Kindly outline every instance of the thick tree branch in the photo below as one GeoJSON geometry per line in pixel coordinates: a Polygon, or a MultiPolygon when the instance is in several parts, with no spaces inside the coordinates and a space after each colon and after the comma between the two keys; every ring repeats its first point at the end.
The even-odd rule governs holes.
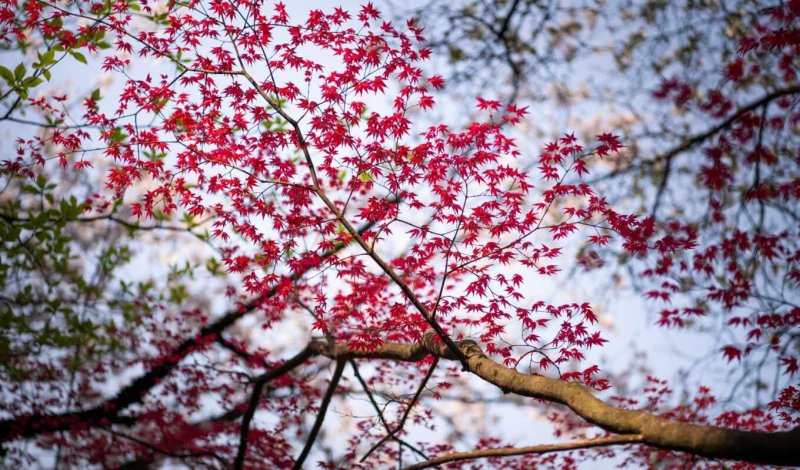
{"type": "MultiPolygon", "coordinates": [[[[469,362],[470,372],[495,385],[505,392],[544,400],[565,405],[587,421],[608,431],[626,435],[641,435],[643,444],[667,450],[685,452],[703,457],[736,460],[775,465],[800,465],[800,454],[797,450],[800,439],[800,427],[791,431],[768,433],[736,430],[671,421],[643,411],[627,410],[610,405],[593,396],[587,388],[579,384],[540,376],[525,375],[498,363],[486,356],[478,344],[470,339],[458,342],[459,349],[469,362]]],[[[339,360],[361,358],[388,359],[417,362],[429,354],[446,359],[456,360],[456,356],[442,343],[435,340],[437,335],[429,331],[420,344],[385,343],[372,351],[361,351],[350,348],[345,344],[330,345],[321,341],[312,342],[311,348],[319,354],[339,360]]]]}
{"type": "Polygon", "coordinates": [[[540,445],[523,447],[514,447],[476,450],[475,451],[459,452],[444,455],[410,466],[404,467],[404,470],[420,470],[433,467],[451,462],[484,458],[516,456],[531,454],[542,454],[552,452],[600,447],[637,443],[641,443],[644,437],[640,435],[622,435],[603,438],[581,440],[565,443],[540,445]]]}
{"type": "MultiPolygon", "coordinates": [[[[214,341],[224,331],[241,318],[255,310],[278,292],[278,285],[263,295],[229,311],[213,322],[201,328],[196,335],[186,338],[170,352],[163,355],[162,362],[134,380],[128,385],[120,390],[117,395],[88,410],[71,412],[55,415],[42,414],[19,416],[14,419],[0,420],[0,443],[16,439],[30,437],[44,433],[67,430],[73,426],[86,425],[94,426],[106,421],[121,424],[133,424],[134,418],[118,416],[120,412],[131,405],[141,402],[145,395],[174,369],[182,359],[209,342],[214,341]]],[[[326,251],[320,255],[320,262],[326,260],[350,244],[338,243],[331,249],[326,251]]],[[[293,273],[287,280],[288,283],[294,283],[314,267],[309,266],[293,273]]],[[[372,228],[375,224],[371,222],[361,226],[358,230],[362,233],[372,228]]]]}
{"type": "MultiPolygon", "coordinates": [[[[800,428],[785,432],[765,433],[691,424],[671,421],[646,412],[622,409],[608,404],[596,398],[582,385],[545,377],[526,375],[501,365],[485,355],[477,342],[465,340],[456,344],[469,362],[471,372],[506,392],[566,405],[585,420],[606,430],[624,435],[642,435],[641,443],[662,449],[689,453],[703,457],[736,460],[775,465],[800,465],[800,454],[796,451],[800,436],[800,428]]],[[[298,462],[302,465],[317,435],[345,361],[351,359],[379,359],[417,362],[429,355],[450,360],[458,360],[456,355],[430,331],[419,344],[385,343],[370,351],[356,350],[345,344],[332,344],[323,340],[312,340],[303,356],[321,355],[337,360],[337,371],[321,405],[320,414],[298,462]]],[[[88,411],[56,416],[38,421],[35,426],[26,423],[3,421],[3,431],[8,433],[10,428],[20,434],[33,435],[55,429],[68,429],[72,426],[84,424],[100,424],[102,420],[123,424],[132,424],[135,419],[111,415],[99,415],[95,409],[88,411]]],[[[276,375],[277,371],[271,371],[256,380],[276,375]]],[[[288,360],[280,369],[291,367],[288,360]]]]}

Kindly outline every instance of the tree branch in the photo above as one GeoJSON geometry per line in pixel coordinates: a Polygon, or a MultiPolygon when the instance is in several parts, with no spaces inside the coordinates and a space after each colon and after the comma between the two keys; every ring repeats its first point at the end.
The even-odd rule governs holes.
{"type": "Polygon", "coordinates": [[[159,445],[153,444],[145,440],[116,431],[112,429],[106,429],[107,432],[113,435],[123,439],[129,440],[155,453],[165,456],[183,460],[195,458],[200,459],[205,457],[209,457],[214,459],[224,466],[226,463],[220,456],[213,452],[187,452],[181,453],[177,451],[170,450],[159,445]]]}
{"type": "MultiPolygon", "coordinates": [[[[800,85],[797,85],[773,91],[751,102],[736,110],[736,112],[718,124],[704,131],[686,138],[678,145],[663,153],[659,154],[648,160],[642,161],[639,166],[651,166],[662,161],[667,161],[666,166],[670,167],[672,161],[676,156],[693,148],[707,139],[730,127],[733,123],[744,115],[779,98],[800,93],[800,85]]],[[[623,175],[636,168],[638,166],[631,165],[620,170],[586,181],[590,185],[598,181],[623,175]]],[[[658,196],[651,211],[652,215],[657,211],[661,196],[658,196]]],[[[659,185],[658,193],[664,195],[661,186],[665,186],[666,173],[659,185]]]]}
{"type": "Polygon", "coordinates": [[[307,439],[305,446],[295,462],[292,470],[297,470],[301,469],[315,441],[324,420],[327,409],[333,396],[339,381],[341,378],[346,361],[344,360],[337,360],[335,371],[328,388],[322,401],[316,419],[307,439]]]}
{"type": "Polygon", "coordinates": [[[790,95],[800,93],[800,84],[783,89],[779,89],[769,93],[754,101],[747,104],[740,108],[733,114],[718,124],[701,133],[695,135],[685,140],[679,145],[666,153],[662,154],[657,157],[658,160],[668,160],[672,158],[676,155],[690,149],[696,145],[713,136],[732,125],[738,119],[744,115],[776,99],[790,95]]]}
{"type": "Polygon", "coordinates": [[[530,454],[541,454],[560,451],[583,449],[637,443],[641,443],[644,437],[640,435],[621,435],[611,437],[581,440],[565,443],[540,445],[517,448],[513,447],[475,450],[476,451],[458,452],[444,455],[413,465],[404,467],[404,470],[421,470],[451,462],[484,458],[515,456],[530,454]]]}
{"type": "MultiPolygon", "coordinates": [[[[387,432],[392,438],[402,446],[405,446],[422,457],[427,460],[428,458],[425,454],[415,447],[401,438],[395,435],[396,430],[392,430],[385,418],[381,409],[370,390],[368,385],[361,375],[354,360],[350,359],[350,363],[355,376],[362,387],[363,390],[378,415],[380,421],[387,432]]],[[[362,463],[366,456],[361,459],[362,463]]],[[[385,438],[380,442],[384,442],[386,438],[385,438]]]]}
{"type": "Polygon", "coordinates": [[[241,470],[246,456],[247,440],[250,426],[259,402],[264,386],[272,380],[287,373],[297,367],[301,365],[313,355],[310,347],[307,347],[299,353],[278,366],[256,378],[253,382],[253,388],[247,410],[244,414],[240,430],[240,438],[238,450],[233,466],[235,470],[241,470]]]}
{"type": "Polygon", "coordinates": [[[397,438],[396,434],[404,428],[405,423],[410,415],[410,412],[419,400],[426,386],[438,364],[438,357],[435,357],[434,360],[425,376],[419,386],[413,398],[406,408],[402,416],[400,421],[396,427],[390,430],[387,428],[388,434],[385,436],[368,450],[360,460],[363,463],[373,452],[381,447],[385,442],[391,438],[397,438]]]}
{"type": "MultiPolygon", "coordinates": [[[[379,256],[356,229],[330,199],[322,189],[317,176],[315,167],[303,132],[299,121],[293,118],[272,98],[265,92],[263,88],[246,70],[244,62],[236,49],[234,41],[233,46],[242,69],[241,73],[250,83],[255,91],[284,119],[290,124],[297,140],[297,144],[304,156],[313,184],[313,190],[343,226],[348,233],[365,252],[392,280],[401,290],[407,298],[441,339],[456,356],[460,356],[460,352],[451,338],[442,328],[430,312],[406,283],[383,258],[379,256]]],[[[467,371],[468,365],[465,357],[457,357],[463,369],[467,371]]]]}
{"type": "MultiPolygon", "coordinates": [[[[469,371],[506,392],[565,405],[588,422],[611,432],[626,435],[641,435],[643,444],[667,450],[689,453],[703,457],[736,460],[773,465],[800,465],[800,455],[797,451],[797,446],[800,441],[800,428],[782,432],[766,433],[676,422],[642,411],[622,409],[606,403],[593,396],[587,388],[579,384],[541,376],[526,375],[504,366],[489,358],[474,340],[458,341],[459,349],[469,362],[469,371]]],[[[321,341],[313,341],[311,347],[317,353],[337,360],[362,358],[385,359],[417,362],[429,354],[445,359],[458,360],[444,343],[435,341],[436,335],[432,332],[427,332],[422,342],[414,344],[386,343],[369,352],[352,349],[346,344],[331,345],[321,341]]]]}
{"type": "MultiPolygon", "coordinates": [[[[64,413],[56,415],[42,414],[18,416],[13,419],[0,420],[0,443],[21,438],[30,437],[45,433],[67,430],[77,424],[96,425],[106,420],[119,424],[133,424],[136,419],[129,417],[120,417],[118,413],[131,405],[141,402],[145,395],[177,366],[182,359],[210,341],[213,341],[225,330],[241,318],[255,310],[278,292],[278,285],[263,295],[229,311],[215,321],[201,328],[195,335],[186,338],[170,352],[163,355],[162,362],[134,380],[128,385],[120,390],[117,395],[87,410],[64,413]]],[[[331,249],[320,255],[320,262],[333,256],[350,244],[339,242],[331,249]]],[[[290,283],[297,281],[315,266],[310,266],[295,272],[286,280],[290,283]]],[[[375,223],[371,222],[361,226],[358,231],[362,233],[373,227],[375,223]]]]}

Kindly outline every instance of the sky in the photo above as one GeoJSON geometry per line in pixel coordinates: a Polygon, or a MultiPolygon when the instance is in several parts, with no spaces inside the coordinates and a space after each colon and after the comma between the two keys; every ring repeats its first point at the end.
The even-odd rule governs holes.
{"type": "MultiPolygon", "coordinates": [[[[709,350],[709,335],[689,331],[665,330],[654,325],[655,315],[653,306],[628,289],[621,289],[618,293],[608,289],[610,282],[596,279],[598,275],[611,273],[602,271],[591,275],[580,275],[573,279],[567,278],[568,272],[554,278],[537,277],[526,280],[537,298],[555,303],[579,301],[602,304],[601,325],[608,331],[605,335],[609,342],[602,349],[593,351],[586,362],[592,363],[596,358],[608,372],[623,375],[641,357],[656,375],[665,379],[674,377],[683,369],[698,366],[709,372],[700,375],[706,384],[725,383],[725,377],[714,377],[723,361],[718,356],[697,365],[697,350],[709,350]]],[[[502,431],[498,437],[512,445],[530,445],[555,441],[548,425],[534,420],[542,411],[533,403],[520,414],[520,407],[501,402],[476,405],[465,405],[443,402],[439,406],[452,409],[457,415],[459,406],[465,406],[478,417],[482,411],[487,422],[496,421],[494,428],[502,431]]],[[[71,89],[79,97],[98,87],[106,97],[119,94],[121,82],[102,72],[97,61],[90,60],[88,66],[72,61],[61,66],[49,86],[53,89],[71,89]]],[[[303,18],[310,5],[324,10],[338,5],[354,11],[360,2],[336,2],[330,1],[290,2],[286,4],[291,17],[296,19],[303,18]]],[[[439,106],[434,116],[466,116],[463,97],[452,97],[445,91],[437,95],[439,106]]],[[[329,425],[333,429],[347,424],[348,414],[361,415],[369,412],[368,403],[352,409],[344,409],[345,404],[334,402],[329,425]]],[[[3,124],[0,147],[4,153],[10,152],[11,139],[30,133],[30,128],[21,125],[3,124]]],[[[137,60],[130,74],[157,73],[166,65],[158,61],[137,60]]],[[[136,258],[128,267],[129,276],[146,275],[154,260],[149,257],[136,258]]],[[[531,115],[536,119],[545,119],[553,115],[563,116],[564,110],[549,108],[547,104],[536,103],[531,115]]],[[[543,144],[535,138],[526,139],[524,123],[518,130],[521,147],[531,154],[543,144]]],[[[165,263],[182,256],[167,239],[167,249],[159,253],[160,260],[165,263]]],[[[21,59],[6,52],[0,52],[1,64],[8,67],[16,65],[21,59]]],[[[413,427],[410,438],[445,437],[413,427]]],[[[596,102],[587,111],[599,115],[610,112],[596,102]]],[[[371,102],[370,106],[377,110],[386,109],[387,103],[371,102]]],[[[491,392],[472,379],[467,379],[478,389],[491,392]]],[[[216,308],[224,311],[224,299],[219,299],[216,308]]],[[[440,74],[447,78],[447,70],[436,70],[440,74]]],[[[567,246],[567,256],[576,250],[567,246]]],[[[260,415],[259,419],[270,420],[267,416],[260,415]]],[[[564,128],[566,134],[574,129],[564,128]]]]}

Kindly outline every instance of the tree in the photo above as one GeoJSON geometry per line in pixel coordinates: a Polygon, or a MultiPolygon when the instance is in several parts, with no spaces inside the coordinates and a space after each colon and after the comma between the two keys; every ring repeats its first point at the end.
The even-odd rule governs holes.
{"type": "Polygon", "coordinates": [[[593,268],[616,259],[618,269],[608,276],[616,296],[620,295],[620,278],[656,302],[671,301],[652,311],[653,321],[665,326],[709,334],[708,349],[693,353],[698,360],[682,374],[682,381],[705,382],[720,348],[742,364],[724,374],[739,374],[726,400],[761,407],[765,396],[775,396],[787,385],[771,378],[779,367],[794,371],[796,359],[775,352],[795,350],[794,291],[782,288],[795,275],[791,255],[797,245],[787,241],[797,237],[793,191],[797,181],[792,171],[796,162],[797,133],[789,123],[794,121],[797,91],[794,12],[797,2],[780,5],[766,2],[636,2],[564,4],[521,1],[474,2],[468,1],[435,5],[437,15],[420,15],[448,20],[430,23],[433,46],[446,46],[458,70],[491,70],[491,74],[455,74],[464,88],[488,79],[502,82],[496,93],[528,99],[564,109],[565,119],[535,119],[527,123],[532,134],[548,135],[553,127],[577,127],[581,138],[605,128],[622,131],[626,152],[606,165],[593,166],[590,181],[610,202],[653,217],[656,225],[669,231],[686,224],[700,230],[693,258],[665,260],[658,269],[643,272],[656,275],[650,283],[624,252],[601,254],[586,247],[584,265],[593,268]],[[779,239],[789,258],[779,262],[768,246],[779,239]],[[733,263],[717,262],[720,247],[743,243],[722,258],[733,263]],[[732,322],[739,327],[719,336],[719,322],[732,322]],[[686,265],[703,265],[704,275],[679,270],[686,265]],[[462,38],[452,45],[446,37],[462,38]],[[670,291],[680,292],[680,302],[670,291]]]}
{"type": "Polygon", "coordinates": [[[431,54],[413,20],[401,28],[383,20],[373,5],[308,12],[305,21],[293,21],[282,3],[214,1],[150,4],[143,2],[10,3],[2,8],[3,44],[22,61],[0,69],[5,122],[16,135],[3,162],[2,225],[2,414],[0,437],[6,462],[14,468],[53,458],[56,466],[136,467],[156,463],[232,468],[396,465],[417,468],[489,458],[489,464],[572,466],[585,459],[615,458],[644,465],[669,466],[691,458],[712,467],[721,459],[747,464],[798,465],[800,390],[791,384],[798,367],[798,226],[797,84],[798,2],[759,11],[754,35],[740,42],[740,55],[726,66],[721,83],[748,97],[755,82],[767,93],[735,108],[724,90],[703,94],[678,78],[665,80],[655,96],[704,115],[711,128],[662,158],[667,169],[655,193],[660,202],[675,155],[703,144],[710,159],[682,178],[707,190],[708,218],[659,218],[658,201],[651,213],[631,214],[609,202],[588,175],[601,162],[641,164],[615,135],[602,131],[586,148],[570,133],[551,141],[533,162],[518,146],[527,108],[478,97],[478,119],[462,127],[425,123],[445,80],[422,69],[431,54]],[[607,341],[588,302],[555,303],[537,297],[537,281],[556,275],[579,245],[578,263],[590,269],[611,253],[620,254],[657,286],[645,295],[678,305],[659,310],[665,328],[713,316],[719,335],[747,326],[746,346],[728,345],[720,352],[733,363],[759,350],[780,365],[769,405],[743,409],[718,407],[708,386],[674,406],[667,381],[648,377],[644,400],[615,393],[615,385],[587,355],[607,341]],[[472,450],[460,453],[443,435],[431,443],[409,429],[433,429],[447,418],[440,400],[489,399],[492,386],[509,403],[552,410],[551,420],[567,443],[504,447],[502,432],[446,425],[471,437],[472,450]],[[120,82],[76,95],[36,94],[47,81],[62,88],[60,67],[70,61],[98,67],[120,82]],[[351,426],[348,436],[331,435],[332,403],[341,403],[340,421],[351,426]],[[781,291],[769,310],[741,313],[776,287],[781,291]],[[730,214],[747,214],[755,204],[757,217],[744,225],[730,214]],[[753,147],[740,159],[738,148],[753,147]]]}

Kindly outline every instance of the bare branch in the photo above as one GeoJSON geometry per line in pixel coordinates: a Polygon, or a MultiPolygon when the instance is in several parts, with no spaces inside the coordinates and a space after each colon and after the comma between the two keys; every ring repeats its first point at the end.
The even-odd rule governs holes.
{"type": "MultiPolygon", "coordinates": [[[[404,446],[426,459],[429,459],[424,453],[403,439],[395,435],[396,431],[391,429],[383,414],[368,385],[361,375],[354,360],[350,360],[351,367],[353,368],[354,374],[362,387],[363,390],[378,415],[380,421],[393,440],[404,446]]],[[[362,462],[368,456],[362,457],[362,462]]],[[[397,429],[402,428],[402,421],[401,424],[397,429]]],[[[381,442],[386,442],[383,438],[381,442]]]]}
{"type": "Polygon", "coordinates": [[[428,382],[432,376],[435,369],[438,364],[438,357],[435,357],[432,364],[419,386],[413,398],[406,408],[399,424],[378,442],[370,448],[360,460],[363,463],[373,452],[381,447],[385,442],[391,438],[395,438],[396,434],[403,429],[412,409],[419,400],[428,382]]]}
{"type": "MultiPolygon", "coordinates": [[[[744,115],[779,98],[796,94],[800,94],[800,85],[790,87],[773,91],[741,107],[733,114],[718,124],[704,131],[686,138],[678,145],[667,151],[657,155],[650,159],[642,161],[639,165],[631,165],[624,168],[585,182],[592,185],[598,181],[621,176],[641,166],[651,166],[662,161],[666,161],[667,171],[671,165],[671,161],[678,155],[688,151],[727,128],[744,115]]],[[[666,175],[659,184],[658,194],[651,213],[655,214],[658,209],[664,191],[661,187],[665,185],[666,175]]]]}
{"type": "Polygon", "coordinates": [[[237,454],[234,463],[234,470],[241,470],[246,456],[247,444],[247,440],[250,426],[259,402],[264,386],[272,380],[287,373],[297,367],[301,365],[312,356],[311,348],[307,347],[299,353],[278,366],[256,378],[253,382],[253,389],[247,410],[244,415],[240,430],[240,440],[237,454]]]}
{"type": "Polygon", "coordinates": [[[314,443],[323,423],[327,409],[333,396],[343,371],[346,361],[344,360],[337,360],[336,367],[332,379],[320,405],[317,417],[307,439],[305,446],[295,462],[292,470],[297,470],[301,469],[314,443]]]}
{"type": "Polygon", "coordinates": [[[541,454],[553,452],[628,444],[641,443],[644,439],[642,435],[622,435],[611,437],[581,440],[565,443],[540,445],[524,447],[513,447],[489,449],[485,449],[447,454],[413,465],[405,467],[405,470],[419,470],[433,467],[451,462],[484,458],[517,456],[531,454],[541,454]]]}

